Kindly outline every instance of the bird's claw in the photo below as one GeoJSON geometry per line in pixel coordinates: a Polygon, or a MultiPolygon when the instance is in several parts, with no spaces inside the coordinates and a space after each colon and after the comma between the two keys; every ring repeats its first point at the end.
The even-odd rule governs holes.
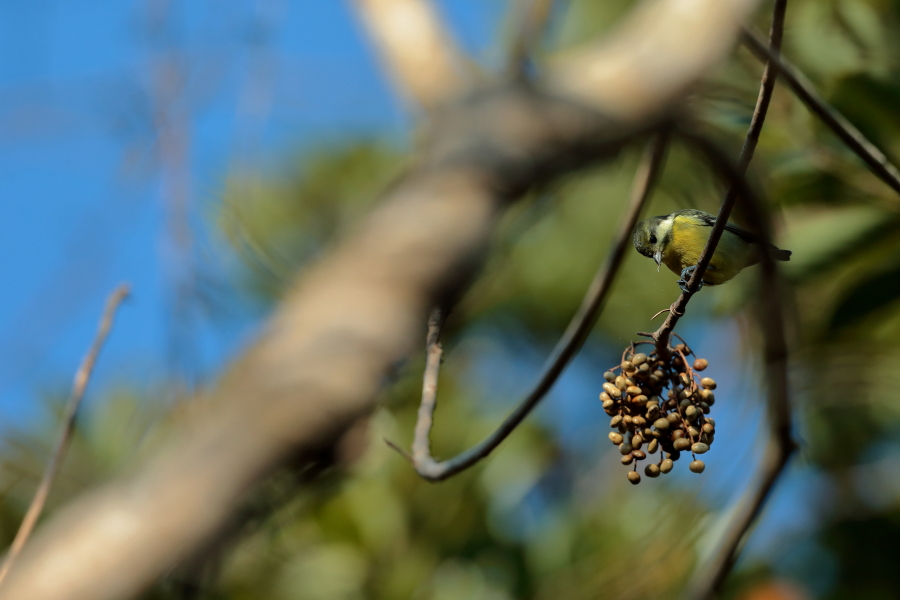
{"type": "MultiPolygon", "coordinates": [[[[681,279],[678,280],[677,283],[682,291],[689,294],[688,284],[690,279],[697,267],[696,265],[692,265],[683,269],[680,275],[681,279]]],[[[696,291],[698,291],[702,288],[704,284],[701,279],[698,284],[696,291]]]]}

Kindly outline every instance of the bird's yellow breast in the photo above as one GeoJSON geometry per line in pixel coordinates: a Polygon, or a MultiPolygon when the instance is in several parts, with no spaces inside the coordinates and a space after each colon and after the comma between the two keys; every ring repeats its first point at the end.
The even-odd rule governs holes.
{"type": "MultiPolygon", "coordinates": [[[[694,221],[688,217],[678,216],[673,219],[668,242],[665,246],[662,259],[664,264],[677,275],[685,268],[696,265],[711,233],[712,227],[694,221]]],[[[758,246],[745,240],[732,232],[725,230],[703,278],[704,284],[715,285],[723,283],[732,278],[745,267],[758,262],[758,246]]]]}

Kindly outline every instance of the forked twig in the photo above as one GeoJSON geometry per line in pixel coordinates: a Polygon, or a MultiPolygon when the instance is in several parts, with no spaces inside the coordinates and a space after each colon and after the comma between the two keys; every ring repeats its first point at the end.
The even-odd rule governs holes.
{"type": "Polygon", "coordinates": [[[802,73],[764,43],[758,34],[746,28],[742,31],[741,40],[757,58],[772,66],[806,106],[814,114],[827,126],[856,154],[869,166],[873,173],[894,190],[900,193],[900,172],[895,165],[850,122],[824,99],[802,73]]]}
{"type": "Polygon", "coordinates": [[[111,328],[115,314],[120,304],[129,295],[129,287],[122,283],[109,297],[94,340],[75,375],[71,394],[65,409],[63,427],[38,487],[0,569],[0,583],[1,585],[16,558],[19,554],[30,536],[42,511],[55,477],[64,458],[75,424],[76,416],[99,354],[111,328]]]}
{"type": "MultiPolygon", "coordinates": [[[[684,315],[685,309],[690,299],[697,290],[718,245],[738,195],[736,183],[732,183],[727,191],[705,247],[699,258],[698,263],[687,285],[688,290],[682,293],[670,308],[668,317],[654,335],[658,353],[666,355],[671,333],[680,318],[684,315]]],[[[762,76],[757,101],[748,131],[738,160],[737,167],[741,174],[745,173],[755,151],[771,100],[778,71],[771,63],[767,63],[762,76]]],[[[773,11],[773,20],[770,33],[770,43],[773,49],[773,56],[777,55],[782,41],[787,0],[776,0],[773,11]]]]}
{"type": "Polygon", "coordinates": [[[663,132],[656,135],[646,151],[635,178],[631,199],[612,245],[611,251],[604,264],[594,277],[578,310],[550,356],[535,386],[500,426],[481,442],[468,450],[446,461],[436,461],[431,454],[429,436],[436,404],[437,382],[440,366],[441,350],[439,338],[444,316],[441,310],[434,311],[429,320],[426,366],[423,385],[423,395],[416,426],[412,457],[414,467],[419,475],[428,481],[442,481],[474,465],[496,448],[524,419],[546,395],[581,347],[598,318],[626,252],[634,228],[662,167],[668,142],[668,134],[663,132]]]}

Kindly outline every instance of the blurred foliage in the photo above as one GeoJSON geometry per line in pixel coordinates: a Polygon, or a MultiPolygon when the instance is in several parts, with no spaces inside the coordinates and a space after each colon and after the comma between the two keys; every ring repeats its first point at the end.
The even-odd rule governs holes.
{"type": "Polygon", "coordinates": [[[292,176],[282,179],[247,174],[235,175],[226,187],[222,208],[216,219],[218,227],[251,266],[245,272],[245,287],[258,298],[270,301],[304,263],[316,257],[330,240],[374,202],[378,192],[401,172],[404,155],[387,144],[371,141],[363,141],[355,144],[304,154],[298,162],[302,167],[292,176]]]}
{"type": "MultiPolygon", "coordinates": [[[[407,444],[414,424],[422,357],[404,365],[356,451],[362,456],[344,476],[339,469],[313,486],[288,471],[268,484],[248,505],[249,518],[237,537],[198,571],[185,564],[150,596],[244,599],[532,599],[675,598],[718,527],[698,479],[666,479],[631,487],[622,476],[598,419],[596,443],[586,449],[570,443],[544,421],[531,419],[482,465],[441,485],[426,484],[380,440],[384,437],[407,444]]],[[[792,366],[802,446],[797,464],[830,492],[821,505],[794,508],[814,515],[814,527],[784,535],[768,552],[751,556],[729,582],[728,597],[741,599],[900,598],[900,586],[891,569],[900,507],[895,465],[900,454],[900,353],[893,342],[900,333],[900,200],[784,89],[778,87],[751,171],[772,204],[779,244],[795,253],[784,274],[797,293],[790,326],[797,354],[792,366]]],[[[484,270],[452,317],[433,445],[445,457],[479,441],[504,414],[515,398],[492,398],[473,368],[488,359],[478,341],[486,332],[525,355],[546,353],[574,311],[617,226],[641,149],[635,146],[610,163],[571,178],[514,206],[502,220],[484,270]]],[[[402,174],[408,153],[387,142],[371,139],[308,148],[281,174],[234,173],[213,222],[244,260],[235,275],[250,299],[267,306],[275,303],[292,278],[368,211],[384,187],[402,174]]],[[[900,0],[791,0],[784,53],[818,84],[824,95],[892,158],[900,158],[900,0]]],[[[152,405],[126,390],[114,394],[83,422],[52,497],[51,507],[103,478],[150,446],[161,421],[179,417],[153,412],[152,405]]],[[[631,252],[587,352],[598,358],[597,378],[635,331],[650,328],[649,317],[676,297],[675,277],[631,252]]],[[[690,99],[698,120],[737,147],[742,140],[756,96],[761,66],[742,49],[690,99]]],[[[10,541],[48,454],[53,431],[47,430],[8,435],[2,453],[0,532],[10,541]]],[[[722,190],[701,162],[676,144],[649,212],[656,215],[691,206],[714,212],[722,190]]],[[[633,3],[574,0],[557,7],[545,50],[567,48],[608,29],[633,3]]],[[[750,269],[725,288],[703,291],[692,303],[685,327],[717,315],[740,316],[756,278],[750,269]]],[[[738,362],[757,351],[752,328],[747,328],[738,362]]],[[[769,27],[765,8],[757,16],[760,27],[769,27]]],[[[595,389],[583,402],[596,402],[595,389]]]]}

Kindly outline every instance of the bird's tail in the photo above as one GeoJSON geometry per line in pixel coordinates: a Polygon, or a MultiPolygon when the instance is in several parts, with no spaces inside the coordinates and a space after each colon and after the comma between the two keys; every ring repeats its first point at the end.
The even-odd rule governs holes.
{"type": "Polygon", "coordinates": [[[781,249],[773,247],[772,255],[775,260],[782,261],[789,261],[792,254],[792,252],[788,250],[781,249]]]}

